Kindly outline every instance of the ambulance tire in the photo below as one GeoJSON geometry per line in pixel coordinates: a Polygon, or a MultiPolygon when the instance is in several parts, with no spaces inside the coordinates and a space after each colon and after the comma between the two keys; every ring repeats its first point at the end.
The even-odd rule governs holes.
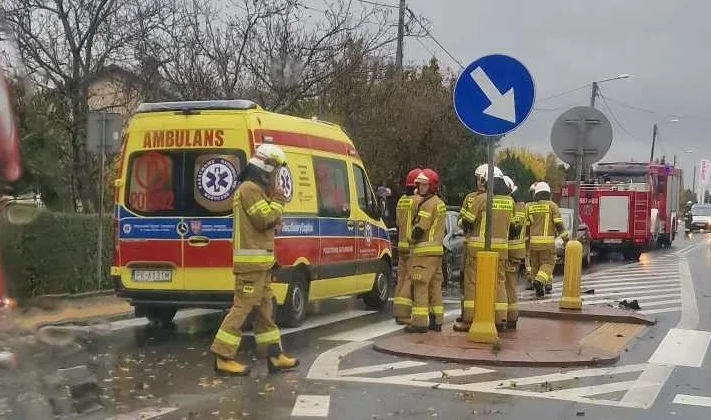
{"type": "Polygon", "coordinates": [[[390,273],[389,264],[382,260],[374,282],[373,288],[370,292],[363,296],[364,303],[368,309],[378,310],[382,310],[386,307],[389,298],[391,279],[389,273],[390,273]]]}
{"type": "Polygon", "coordinates": [[[149,307],[145,309],[145,316],[148,320],[151,326],[155,328],[166,328],[170,327],[175,316],[177,312],[177,308],[173,307],[149,307]]]}
{"type": "Polygon", "coordinates": [[[306,277],[301,271],[296,270],[293,275],[293,279],[289,287],[284,304],[277,309],[277,324],[283,327],[298,327],[305,320],[308,306],[308,290],[306,277]]]}

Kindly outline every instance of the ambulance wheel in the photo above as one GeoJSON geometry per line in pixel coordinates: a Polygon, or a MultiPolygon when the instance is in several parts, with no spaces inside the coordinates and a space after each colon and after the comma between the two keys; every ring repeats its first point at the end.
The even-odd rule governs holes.
{"type": "Polygon", "coordinates": [[[368,309],[383,310],[386,306],[388,301],[390,289],[390,279],[388,266],[385,262],[381,262],[380,267],[377,273],[372,290],[367,294],[363,296],[364,303],[368,309]]]}
{"type": "Polygon", "coordinates": [[[145,309],[145,316],[148,320],[151,326],[158,328],[166,328],[170,326],[177,312],[177,308],[171,307],[151,307],[145,309]]]}
{"type": "Polygon", "coordinates": [[[308,302],[308,292],[306,278],[301,272],[297,271],[294,274],[294,278],[289,287],[284,304],[279,307],[277,311],[277,318],[279,326],[288,327],[299,327],[306,317],[308,302]]]}

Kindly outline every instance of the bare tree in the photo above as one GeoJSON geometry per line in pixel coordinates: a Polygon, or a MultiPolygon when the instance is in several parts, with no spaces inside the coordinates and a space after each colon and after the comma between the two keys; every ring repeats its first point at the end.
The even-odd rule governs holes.
{"type": "Polygon", "coordinates": [[[61,99],[54,107],[65,111],[67,133],[70,140],[70,156],[72,161],[74,189],[85,211],[94,211],[98,192],[91,185],[96,183],[95,168],[85,146],[85,126],[90,88],[96,83],[111,74],[111,66],[126,65],[138,41],[147,36],[158,24],[166,8],[165,0],[6,0],[3,4],[3,13],[13,31],[19,47],[19,51],[33,83],[41,88],[50,89],[60,94],[61,99]]]}

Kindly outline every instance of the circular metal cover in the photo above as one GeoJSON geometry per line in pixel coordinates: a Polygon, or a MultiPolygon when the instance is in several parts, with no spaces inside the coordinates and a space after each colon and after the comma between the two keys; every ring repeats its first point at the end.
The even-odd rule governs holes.
{"type": "Polygon", "coordinates": [[[583,149],[584,153],[583,166],[591,165],[601,160],[610,149],[613,137],[612,127],[610,121],[601,111],[589,106],[572,107],[559,116],[555,122],[551,131],[551,145],[555,153],[560,159],[569,164],[575,164],[577,160],[578,142],[583,139],[583,149]],[[579,129],[581,119],[585,123],[585,136],[581,136],[579,129]]]}

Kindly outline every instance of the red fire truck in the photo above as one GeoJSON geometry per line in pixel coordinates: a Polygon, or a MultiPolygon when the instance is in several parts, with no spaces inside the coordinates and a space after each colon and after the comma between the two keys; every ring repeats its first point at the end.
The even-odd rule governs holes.
{"type": "MultiPolygon", "coordinates": [[[[675,238],[679,213],[679,197],[682,186],[682,173],[680,169],[665,163],[612,162],[595,164],[591,183],[582,183],[579,208],[581,218],[588,226],[592,240],[591,248],[599,254],[610,250],[621,251],[626,259],[639,259],[640,254],[645,250],[657,247],[669,247],[675,238]]],[[[575,183],[569,182],[563,186],[561,194],[561,206],[572,208],[575,183]]]]}

